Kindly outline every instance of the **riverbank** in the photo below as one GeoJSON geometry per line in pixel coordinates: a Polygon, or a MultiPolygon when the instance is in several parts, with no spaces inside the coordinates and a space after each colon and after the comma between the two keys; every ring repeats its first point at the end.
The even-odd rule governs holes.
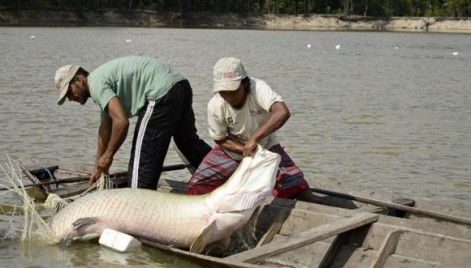
{"type": "Polygon", "coordinates": [[[389,31],[438,32],[456,32],[471,33],[471,18],[439,18],[403,17],[379,18],[352,16],[348,17],[332,15],[311,15],[307,16],[301,15],[266,15],[262,16],[231,14],[197,13],[182,14],[178,13],[160,13],[152,11],[131,11],[109,10],[99,11],[59,10],[50,9],[46,10],[0,10],[0,26],[109,26],[132,27],[177,27],[236,28],[278,30],[356,30],[361,31],[378,30],[389,31]]]}

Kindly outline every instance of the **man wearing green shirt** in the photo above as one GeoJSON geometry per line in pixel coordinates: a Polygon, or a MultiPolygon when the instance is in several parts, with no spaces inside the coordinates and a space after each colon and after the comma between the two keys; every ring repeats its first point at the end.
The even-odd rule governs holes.
{"type": "Polygon", "coordinates": [[[195,168],[212,148],[198,137],[192,105],[192,89],[188,81],[185,77],[157,59],[147,57],[129,56],[110,61],[100,66],[90,73],[78,65],[66,65],[57,70],[55,76],[55,87],[59,94],[58,102],[59,106],[67,99],[78,102],[84,105],[90,96],[101,109],[101,122],[98,134],[97,158],[95,168],[90,178],[90,183],[96,182],[102,173],[108,174],[114,156],[126,138],[129,125],[129,117],[138,116],[138,120],[136,124],[128,170],[128,187],[156,189],[172,136],[178,148],[195,168]]]}

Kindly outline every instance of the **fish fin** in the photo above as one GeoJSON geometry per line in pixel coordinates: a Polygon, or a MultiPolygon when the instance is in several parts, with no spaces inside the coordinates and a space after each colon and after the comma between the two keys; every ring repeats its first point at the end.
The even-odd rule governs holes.
{"type": "Polygon", "coordinates": [[[94,233],[88,233],[90,234],[86,234],[81,236],[73,237],[72,241],[73,240],[82,241],[88,241],[99,237],[101,235],[94,233]]]}
{"type": "Polygon", "coordinates": [[[213,219],[204,229],[198,237],[194,240],[190,246],[190,252],[198,253],[202,253],[207,245],[208,245],[210,240],[212,236],[212,232],[216,227],[216,223],[213,219]]]}
{"type": "Polygon", "coordinates": [[[65,241],[70,241],[75,240],[84,241],[91,240],[100,236],[100,234],[92,230],[87,230],[87,228],[98,223],[99,219],[96,217],[83,217],[85,218],[80,218],[73,222],[72,226],[72,230],[73,230],[65,239],[65,241]]]}
{"type": "Polygon", "coordinates": [[[83,217],[85,218],[80,218],[78,219],[72,224],[73,228],[74,231],[78,231],[83,228],[85,228],[98,222],[98,218],[96,217],[83,217]]]}

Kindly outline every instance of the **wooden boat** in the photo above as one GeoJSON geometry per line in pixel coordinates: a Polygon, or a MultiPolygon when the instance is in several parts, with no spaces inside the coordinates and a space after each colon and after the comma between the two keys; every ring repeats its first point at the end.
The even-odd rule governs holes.
{"type": "MultiPolygon", "coordinates": [[[[413,207],[414,203],[407,199],[391,202],[317,188],[313,190],[319,200],[318,204],[275,198],[268,201],[248,225],[234,235],[231,250],[224,253],[223,257],[214,257],[190,252],[147,241],[142,242],[183,258],[187,258],[206,267],[373,267],[415,267],[471,267],[471,222],[469,218],[413,207]]],[[[63,197],[68,197],[79,194],[89,187],[88,182],[89,173],[82,171],[87,169],[63,165],[21,163],[25,175],[31,180],[33,185],[38,185],[43,194],[55,193],[63,197]]],[[[162,178],[158,190],[182,193],[187,185],[184,181],[162,178]]],[[[119,187],[124,185],[125,172],[111,174],[112,181],[119,187]]],[[[185,169],[185,165],[166,166],[165,170],[185,169]]]]}

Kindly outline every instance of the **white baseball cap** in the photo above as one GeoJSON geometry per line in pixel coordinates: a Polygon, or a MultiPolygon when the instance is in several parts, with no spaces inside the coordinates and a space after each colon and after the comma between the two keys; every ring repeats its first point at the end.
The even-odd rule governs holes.
{"type": "Polygon", "coordinates": [[[77,72],[80,68],[80,66],[74,65],[66,65],[61,67],[56,71],[55,76],[54,83],[55,81],[55,88],[59,94],[58,102],[57,100],[58,105],[62,105],[65,100],[66,95],[68,90],[70,81],[72,80],[77,72]]]}
{"type": "Polygon", "coordinates": [[[213,92],[226,91],[233,91],[237,90],[241,82],[247,75],[243,65],[239,59],[232,57],[225,57],[218,60],[214,66],[213,71],[214,84],[213,85],[213,92]]]}

